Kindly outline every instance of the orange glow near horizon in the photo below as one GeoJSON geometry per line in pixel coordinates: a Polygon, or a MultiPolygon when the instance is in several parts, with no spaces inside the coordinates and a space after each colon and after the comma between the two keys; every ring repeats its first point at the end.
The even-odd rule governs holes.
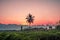
{"type": "Polygon", "coordinates": [[[21,1],[23,0],[19,1],[6,1],[2,0],[4,1],[0,1],[0,23],[7,24],[21,24],[26,25],[27,23],[26,24],[26,19],[25,19],[30,12],[33,16],[35,16],[33,25],[34,24],[36,25],[41,24],[50,24],[48,23],[53,24],[55,24],[59,19],[60,21],[60,14],[59,7],[60,9],[59,5],[60,7],[59,3],[60,5],[60,1],[49,1],[45,0],[47,1],[43,1],[39,0],[41,1],[35,0],[37,1],[32,0],[34,1],[31,0],[27,1],[25,0],[21,1]]]}

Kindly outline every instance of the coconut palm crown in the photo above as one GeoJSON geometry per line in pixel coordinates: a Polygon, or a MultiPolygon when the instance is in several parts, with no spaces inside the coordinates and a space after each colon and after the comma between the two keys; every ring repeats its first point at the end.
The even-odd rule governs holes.
{"type": "Polygon", "coordinates": [[[27,21],[29,24],[33,23],[34,19],[34,18],[35,17],[30,14],[28,14],[27,18],[26,16],[27,21]]]}

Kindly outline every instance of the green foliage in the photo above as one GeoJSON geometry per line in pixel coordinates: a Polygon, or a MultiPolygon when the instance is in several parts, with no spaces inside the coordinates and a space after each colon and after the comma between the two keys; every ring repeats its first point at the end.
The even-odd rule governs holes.
{"type": "Polygon", "coordinates": [[[29,31],[16,32],[0,32],[0,40],[60,40],[60,31],[56,30],[51,30],[47,31],[31,31],[27,32],[29,31]]]}

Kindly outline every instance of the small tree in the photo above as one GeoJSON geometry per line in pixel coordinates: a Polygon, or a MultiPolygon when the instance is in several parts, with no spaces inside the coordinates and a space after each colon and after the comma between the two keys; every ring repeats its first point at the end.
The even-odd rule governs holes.
{"type": "Polygon", "coordinates": [[[60,30],[60,19],[57,23],[58,25],[55,27],[60,30]]]}
{"type": "Polygon", "coordinates": [[[29,26],[33,23],[34,19],[34,15],[33,17],[31,14],[28,14],[27,18],[26,16],[27,21],[29,24],[29,26]]]}

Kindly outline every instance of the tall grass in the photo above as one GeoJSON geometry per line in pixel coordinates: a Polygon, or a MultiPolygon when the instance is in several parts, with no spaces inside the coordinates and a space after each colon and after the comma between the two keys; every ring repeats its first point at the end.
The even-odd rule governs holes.
{"type": "Polygon", "coordinates": [[[16,32],[0,32],[0,40],[60,40],[60,31],[55,30],[52,30],[48,31],[28,31],[16,32]]]}

